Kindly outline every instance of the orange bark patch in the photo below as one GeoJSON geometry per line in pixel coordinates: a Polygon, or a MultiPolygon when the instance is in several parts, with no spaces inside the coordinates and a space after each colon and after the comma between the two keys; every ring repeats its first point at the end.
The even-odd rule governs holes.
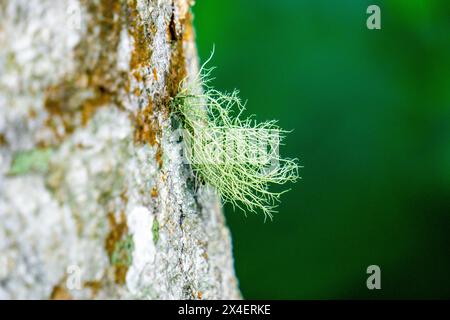
{"type": "Polygon", "coordinates": [[[54,287],[50,296],[50,299],[53,300],[72,300],[73,298],[67,290],[60,284],[55,286],[54,287]]]}
{"type": "Polygon", "coordinates": [[[7,140],[5,136],[5,135],[0,133],[0,146],[4,146],[8,144],[7,140]]]}
{"type": "Polygon", "coordinates": [[[159,146],[157,150],[156,155],[155,157],[158,164],[159,168],[162,168],[163,164],[162,154],[162,150],[160,146],[159,146]]]}
{"type": "MultiPolygon", "coordinates": [[[[110,227],[110,231],[108,235],[105,240],[105,249],[109,257],[111,264],[113,261],[113,255],[119,242],[124,240],[128,232],[128,227],[127,227],[125,214],[122,211],[120,221],[117,221],[113,213],[108,214],[108,219],[110,227]]],[[[128,265],[124,264],[114,265],[115,278],[115,282],[118,284],[123,285],[125,282],[128,269],[128,265]]]]}
{"type": "Polygon", "coordinates": [[[154,66],[153,69],[153,75],[155,80],[158,81],[158,77],[156,68],[154,66]]]}
{"type": "Polygon", "coordinates": [[[122,265],[120,265],[115,267],[115,283],[120,285],[124,285],[126,281],[126,277],[128,270],[128,266],[122,265]]]}
{"type": "Polygon", "coordinates": [[[158,191],[156,187],[153,187],[151,191],[151,197],[156,198],[158,195],[158,191]]]}
{"type": "Polygon", "coordinates": [[[120,221],[116,221],[115,215],[112,213],[108,213],[108,219],[110,227],[110,231],[105,241],[105,248],[107,252],[109,257],[111,258],[114,252],[116,244],[119,240],[121,240],[123,236],[127,233],[128,229],[126,222],[126,218],[124,213],[122,211],[120,221]]]}
{"type": "Polygon", "coordinates": [[[135,70],[141,67],[149,64],[152,55],[151,44],[151,39],[156,31],[154,26],[147,27],[141,20],[140,22],[139,14],[137,10],[137,0],[130,0],[129,3],[130,12],[129,19],[129,26],[130,24],[129,32],[134,40],[134,46],[131,57],[130,62],[130,69],[135,70]]]}
{"type": "Polygon", "coordinates": [[[147,105],[143,110],[138,113],[135,119],[135,126],[134,139],[135,143],[142,144],[148,143],[149,144],[157,147],[156,154],[155,158],[160,168],[162,167],[162,150],[160,138],[161,136],[161,129],[157,118],[154,109],[153,102],[149,101],[147,105]]]}
{"type": "Polygon", "coordinates": [[[101,290],[102,286],[102,285],[100,281],[86,281],[83,286],[86,288],[91,289],[92,297],[93,298],[95,298],[100,290],[101,290]]]}
{"type": "Polygon", "coordinates": [[[149,101],[146,107],[141,111],[137,114],[135,127],[134,140],[137,143],[148,143],[151,145],[156,145],[158,141],[156,137],[160,130],[158,122],[153,111],[153,105],[152,101],[149,101]]]}

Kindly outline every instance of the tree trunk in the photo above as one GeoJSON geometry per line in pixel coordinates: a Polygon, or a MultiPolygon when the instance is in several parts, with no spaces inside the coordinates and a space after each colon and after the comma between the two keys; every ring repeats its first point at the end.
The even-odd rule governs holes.
{"type": "Polygon", "coordinates": [[[197,187],[189,166],[184,165],[180,154],[181,144],[175,136],[170,115],[170,98],[176,95],[180,80],[192,78],[199,70],[189,0],[1,0],[0,9],[0,299],[38,299],[145,298],[154,299],[229,299],[240,298],[233,267],[230,236],[216,194],[204,187],[197,187]]]}

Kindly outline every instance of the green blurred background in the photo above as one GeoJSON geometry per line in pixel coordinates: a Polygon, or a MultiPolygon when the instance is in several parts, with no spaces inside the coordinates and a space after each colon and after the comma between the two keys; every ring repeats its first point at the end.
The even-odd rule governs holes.
{"type": "Polygon", "coordinates": [[[197,0],[194,10],[199,54],[204,62],[215,43],[216,52],[212,64],[216,65],[214,86],[224,90],[240,89],[243,98],[248,100],[248,115],[255,113],[258,120],[279,119],[282,128],[295,130],[288,137],[282,152],[284,156],[297,157],[304,167],[301,171],[302,179],[285,195],[273,222],[264,223],[262,215],[244,215],[226,206],[226,213],[233,237],[235,264],[243,296],[248,299],[409,298],[450,298],[450,1],[414,0],[365,1],[361,0],[197,0]],[[380,5],[382,14],[382,30],[368,30],[366,9],[371,4],[380,5]],[[373,263],[381,267],[381,290],[368,290],[366,268],[373,263]]]}

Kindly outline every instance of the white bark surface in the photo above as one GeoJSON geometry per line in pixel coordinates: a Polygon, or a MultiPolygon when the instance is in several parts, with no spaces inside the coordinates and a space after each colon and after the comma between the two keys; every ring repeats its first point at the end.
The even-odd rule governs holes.
{"type": "Polygon", "coordinates": [[[172,131],[169,106],[181,79],[195,75],[198,65],[189,0],[1,0],[0,5],[0,299],[89,299],[93,298],[204,299],[234,299],[240,296],[234,272],[230,237],[217,197],[205,187],[194,191],[194,179],[188,167],[181,162],[180,145],[172,131]]]}

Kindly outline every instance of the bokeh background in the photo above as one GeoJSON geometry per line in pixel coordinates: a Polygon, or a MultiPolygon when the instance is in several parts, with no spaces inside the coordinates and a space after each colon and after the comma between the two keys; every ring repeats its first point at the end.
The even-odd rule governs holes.
{"type": "Polygon", "coordinates": [[[248,115],[255,113],[258,120],[279,119],[282,128],[294,130],[288,137],[282,152],[284,156],[297,157],[304,167],[301,171],[302,179],[285,195],[273,222],[265,222],[262,215],[245,215],[226,206],[226,214],[233,236],[235,264],[243,296],[249,299],[408,298],[450,298],[450,2],[446,0],[391,0],[387,1],[339,0],[198,0],[194,8],[199,55],[204,62],[215,43],[216,52],[212,64],[216,65],[214,86],[223,90],[240,89],[243,98],[248,100],[248,115]],[[366,9],[371,4],[380,5],[382,14],[382,30],[372,31],[366,28],[366,9]],[[373,263],[381,267],[381,290],[368,291],[366,268],[373,263]]]}

